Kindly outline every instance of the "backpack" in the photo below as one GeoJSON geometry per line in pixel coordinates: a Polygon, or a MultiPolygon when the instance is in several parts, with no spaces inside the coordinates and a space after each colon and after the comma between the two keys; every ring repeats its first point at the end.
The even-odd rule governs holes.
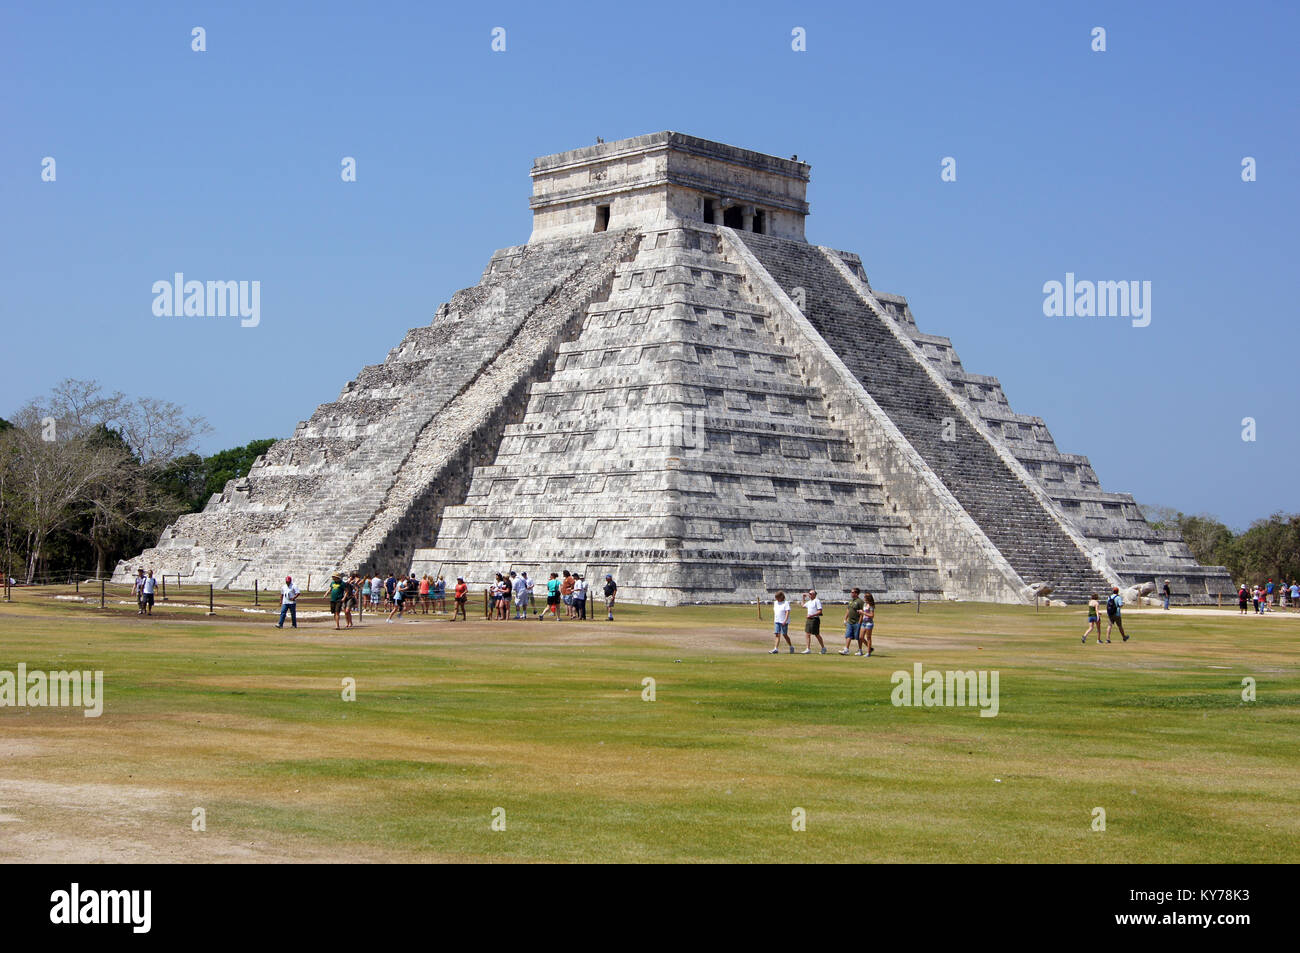
{"type": "Polygon", "coordinates": [[[1119,610],[1118,601],[1118,597],[1116,594],[1112,594],[1107,598],[1106,607],[1108,614],[1116,614],[1119,610]]]}

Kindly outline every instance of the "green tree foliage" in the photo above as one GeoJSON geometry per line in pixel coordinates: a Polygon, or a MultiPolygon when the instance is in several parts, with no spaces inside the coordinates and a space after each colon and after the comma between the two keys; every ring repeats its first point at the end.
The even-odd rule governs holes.
{"type": "Polygon", "coordinates": [[[1254,521],[1244,532],[1236,533],[1216,518],[1207,514],[1189,515],[1163,506],[1143,506],[1143,511],[1154,528],[1179,530],[1196,560],[1204,565],[1223,565],[1236,583],[1260,584],[1271,578],[1275,583],[1300,579],[1300,514],[1277,513],[1254,521]]]}

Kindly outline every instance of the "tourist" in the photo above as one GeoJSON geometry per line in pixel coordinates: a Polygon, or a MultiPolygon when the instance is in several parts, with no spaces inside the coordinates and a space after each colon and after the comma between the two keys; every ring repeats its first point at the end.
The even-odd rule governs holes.
{"type": "Polygon", "coordinates": [[[1290,588],[1290,599],[1292,608],[1294,608],[1298,605],[1300,605],[1300,582],[1293,581],[1290,588]]]}
{"type": "Polygon", "coordinates": [[[392,606],[395,598],[397,583],[397,579],[391,571],[385,582],[385,606],[392,606]]]}
{"type": "Polygon", "coordinates": [[[439,575],[436,579],[433,585],[433,600],[436,604],[438,611],[445,614],[446,608],[446,582],[443,576],[439,575]]]}
{"type": "Polygon", "coordinates": [[[527,607],[528,595],[531,587],[527,579],[526,572],[515,578],[512,584],[513,597],[515,612],[515,620],[525,620],[527,615],[527,607]]]}
{"type": "Polygon", "coordinates": [[[382,578],[377,574],[371,580],[371,603],[373,611],[378,611],[380,607],[383,598],[384,582],[382,578]]]}
{"type": "Polygon", "coordinates": [[[145,612],[144,585],[145,577],[145,571],[142,567],[138,569],[137,575],[133,581],[132,595],[136,598],[138,609],[137,614],[143,616],[145,612]]]}
{"type": "Polygon", "coordinates": [[[823,611],[823,604],[817,596],[816,590],[809,590],[805,595],[805,601],[801,604],[807,613],[805,624],[806,648],[801,654],[811,654],[811,641],[815,636],[820,646],[820,654],[826,654],[827,650],[820,634],[820,624],[823,611]]]}
{"type": "Polygon", "coordinates": [[[583,621],[587,620],[587,610],[588,586],[583,575],[575,573],[575,581],[573,597],[573,602],[576,619],[583,621]]]}
{"type": "Polygon", "coordinates": [[[511,588],[504,574],[497,572],[491,595],[491,609],[493,619],[506,620],[511,593],[511,588]]]}
{"type": "Polygon", "coordinates": [[[1273,580],[1270,577],[1267,581],[1265,589],[1265,602],[1268,606],[1274,604],[1274,593],[1275,589],[1273,580]]]}
{"type": "Polygon", "coordinates": [[[534,583],[529,579],[526,571],[521,571],[521,577],[525,587],[524,594],[524,617],[526,618],[528,612],[532,601],[534,583]]]}
{"type": "Polygon", "coordinates": [[[282,602],[279,622],[276,627],[283,628],[286,612],[290,615],[292,622],[292,627],[296,629],[296,600],[301,592],[293,583],[291,576],[286,576],[281,592],[282,602]]]}
{"type": "Polygon", "coordinates": [[[1238,591],[1239,614],[1247,614],[1248,603],[1250,598],[1246,583],[1240,583],[1238,591]]]}
{"type": "Polygon", "coordinates": [[[353,627],[352,612],[358,601],[360,578],[354,570],[344,582],[345,591],[344,592],[343,607],[346,624],[345,628],[349,629],[353,627]]]}
{"type": "Polygon", "coordinates": [[[367,575],[362,583],[361,596],[363,606],[370,603],[372,588],[371,578],[367,575]]]}
{"type": "Polygon", "coordinates": [[[560,587],[560,595],[566,609],[566,618],[570,619],[574,619],[573,598],[573,594],[576,581],[567,569],[563,571],[563,578],[560,587]]]}
{"type": "Polygon", "coordinates": [[[1090,633],[1095,629],[1097,633],[1097,644],[1102,644],[1102,636],[1100,624],[1100,603],[1098,593],[1092,592],[1088,605],[1088,627],[1082,639],[1082,643],[1086,644],[1090,633]]]}
{"type": "Polygon", "coordinates": [[[153,608],[155,604],[155,595],[158,583],[154,575],[153,570],[149,570],[145,579],[142,584],[142,590],[144,598],[145,608],[145,614],[151,617],[153,608]]]}
{"type": "Polygon", "coordinates": [[[1166,578],[1163,588],[1163,607],[1167,612],[1170,608],[1171,592],[1170,584],[1170,580],[1166,578]]]}
{"type": "Polygon", "coordinates": [[[543,621],[548,613],[552,613],[555,620],[559,621],[558,609],[560,602],[560,589],[561,585],[557,573],[552,572],[547,582],[547,607],[539,616],[539,621],[543,621]]]}
{"type": "Polygon", "coordinates": [[[345,590],[341,574],[336,572],[332,574],[328,589],[328,597],[330,605],[330,609],[336,625],[336,630],[340,629],[340,616],[345,590]]]}
{"type": "Polygon", "coordinates": [[[1106,643],[1111,643],[1110,635],[1112,628],[1118,628],[1124,642],[1128,642],[1129,638],[1125,632],[1122,622],[1121,613],[1124,602],[1118,587],[1112,587],[1112,593],[1108,598],[1106,604],[1108,623],[1106,634],[1106,643]]]}
{"type": "Polygon", "coordinates": [[[611,574],[606,574],[605,578],[604,591],[605,600],[607,608],[607,621],[613,621],[614,617],[614,609],[616,598],[616,594],[618,587],[611,574]]]}
{"type": "Polygon", "coordinates": [[[408,584],[405,578],[398,580],[394,577],[391,578],[394,584],[393,595],[393,603],[386,622],[392,623],[395,615],[400,619],[404,614],[404,605],[407,586],[408,584]]]}
{"type": "Polygon", "coordinates": [[[860,597],[860,590],[854,587],[851,591],[844,618],[845,626],[845,648],[838,653],[845,656],[851,655],[851,643],[858,642],[858,655],[862,655],[860,636],[861,618],[865,603],[860,597]]]}
{"type": "Polygon", "coordinates": [[[453,591],[454,603],[453,620],[455,622],[458,614],[462,620],[467,621],[466,610],[468,587],[462,577],[458,577],[453,591]]]}
{"type": "Polygon", "coordinates": [[[791,605],[787,599],[784,591],[778,591],[775,595],[773,604],[774,624],[774,646],[768,654],[779,654],[780,644],[783,637],[789,652],[793,654],[794,650],[788,634],[789,620],[791,605]]]}
{"type": "Polygon", "coordinates": [[[865,657],[870,657],[873,653],[873,638],[875,603],[872,593],[866,592],[864,596],[864,606],[860,631],[859,646],[859,655],[863,655],[863,650],[865,647],[865,657]]]}

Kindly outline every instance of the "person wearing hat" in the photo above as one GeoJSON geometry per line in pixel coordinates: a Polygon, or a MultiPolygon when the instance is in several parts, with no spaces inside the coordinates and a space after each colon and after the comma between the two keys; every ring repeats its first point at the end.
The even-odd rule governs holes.
{"type": "Polygon", "coordinates": [[[1108,619],[1108,625],[1106,635],[1106,643],[1110,642],[1110,635],[1112,628],[1118,627],[1124,642],[1130,640],[1125,632],[1122,624],[1121,611],[1124,603],[1118,587],[1112,587],[1112,593],[1108,598],[1106,604],[1108,619]]]}
{"type": "Polygon", "coordinates": [[[466,611],[468,587],[463,577],[457,577],[457,582],[453,591],[454,599],[453,621],[455,622],[458,614],[462,620],[467,621],[466,611]]]}
{"type": "Polygon", "coordinates": [[[614,617],[613,612],[616,599],[616,594],[618,587],[610,573],[605,575],[604,593],[608,614],[607,621],[613,621],[614,617]]]}
{"type": "Polygon", "coordinates": [[[291,576],[286,576],[281,592],[282,600],[282,606],[279,621],[276,628],[283,628],[286,613],[290,615],[292,622],[292,627],[296,629],[296,600],[301,592],[294,584],[291,576]]]}
{"type": "Polygon", "coordinates": [[[1162,592],[1163,594],[1163,607],[1166,611],[1170,609],[1171,593],[1170,582],[1171,580],[1167,578],[1164,583],[1162,592]]]}
{"type": "Polygon", "coordinates": [[[340,628],[340,616],[343,599],[345,595],[345,587],[340,573],[334,572],[328,587],[328,596],[330,604],[330,609],[336,624],[336,630],[340,628]]]}

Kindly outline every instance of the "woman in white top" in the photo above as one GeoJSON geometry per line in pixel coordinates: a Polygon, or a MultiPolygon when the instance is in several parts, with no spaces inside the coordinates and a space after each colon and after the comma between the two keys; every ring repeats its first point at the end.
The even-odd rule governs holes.
{"type": "Polygon", "coordinates": [[[774,617],[774,646],[768,654],[778,654],[781,640],[783,637],[791,655],[795,652],[788,636],[788,623],[792,605],[787,601],[785,591],[777,591],[773,605],[774,617]]]}

